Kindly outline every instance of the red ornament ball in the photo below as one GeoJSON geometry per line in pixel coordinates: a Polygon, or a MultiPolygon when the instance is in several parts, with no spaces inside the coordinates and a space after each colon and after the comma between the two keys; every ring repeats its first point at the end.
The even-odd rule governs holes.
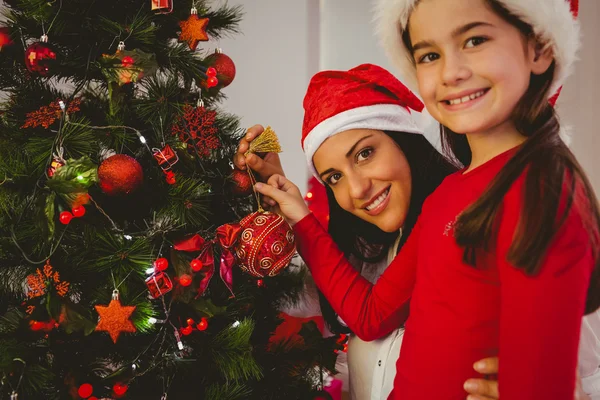
{"type": "Polygon", "coordinates": [[[282,216],[269,212],[263,212],[257,211],[240,220],[241,232],[235,251],[242,270],[256,277],[275,276],[283,269],[287,267],[296,250],[295,239],[292,229],[282,216]]]}
{"type": "Polygon", "coordinates": [[[36,42],[26,48],[25,57],[25,65],[30,72],[43,76],[48,76],[53,73],[53,69],[57,63],[57,54],[48,43],[36,42]]]}
{"type": "Polygon", "coordinates": [[[199,323],[197,324],[197,328],[199,331],[203,331],[207,329],[208,327],[208,323],[207,319],[203,317],[199,323]]]}
{"type": "Polygon", "coordinates": [[[202,262],[198,259],[193,259],[190,263],[191,269],[195,272],[197,272],[201,270],[203,266],[202,262]]]}
{"type": "Polygon", "coordinates": [[[60,213],[59,219],[62,224],[67,225],[69,224],[74,217],[74,216],[71,212],[67,211],[64,211],[60,213]]]}
{"type": "Polygon", "coordinates": [[[249,175],[247,171],[240,170],[235,168],[232,173],[232,179],[234,183],[233,192],[235,195],[242,196],[247,196],[251,194],[253,190],[253,185],[249,175]]]}
{"type": "Polygon", "coordinates": [[[192,280],[191,276],[187,274],[184,274],[179,277],[179,282],[182,286],[186,287],[192,284],[192,280]]]}
{"type": "Polygon", "coordinates": [[[78,389],[78,395],[83,398],[87,398],[91,396],[93,392],[93,388],[91,384],[87,383],[83,383],[78,389]]]}
{"type": "Polygon", "coordinates": [[[118,396],[122,396],[127,392],[128,388],[129,387],[125,384],[119,383],[115,383],[113,387],[113,392],[118,396]]]}
{"type": "Polygon", "coordinates": [[[108,158],[102,162],[98,169],[98,176],[101,188],[103,192],[111,196],[129,194],[135,191],[142,184],[144,176],[141,165],[133,158],[124,154],[117,154],[108,158]]]}
{"type": "Polygon", "coordinates": [[[169,264],[167,259],[165,258],[158,258],[155,262],[155,268],[160,271],[163,271],[167,269],[169,264]]]}
{"type": "Polygon", "coordinates": [[[236,68],[234,63],[232,59],[228,56],[221,52],[215,52],[207,57],[205,60],[206,64],[214,68],[217,72],[217,76],[219,83],[221,87],[226,87],[231,84],[235,77],[236,73],[236,68]]]}
{"type": "Polygon", "coordinates": [[[80,206],[75,206],[72,210],[72,214],[76,217],[80,217],[84,216],[86,211],[84,206],[82,205],[78,205],[80,206]]]}

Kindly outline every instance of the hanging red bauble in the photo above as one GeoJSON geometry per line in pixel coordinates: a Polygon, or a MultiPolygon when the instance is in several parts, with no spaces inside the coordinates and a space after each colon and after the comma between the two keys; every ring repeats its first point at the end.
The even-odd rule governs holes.
{"type": "Polygon", "coordinates": [[[172,290],[173,284],[169,277],[166,273],[159,271],[146,279],[146,284],[153,298],[158,298],[162,296],[172,290]]]}
{"type": "Polygon", "coordinates": [[[7,27],[0,27],[0,52],[2,51],[3,47],[6,47],[12,44],[13,44],[12,40],[10,36],[9,28],[7,27]]]}
{"type": "Polygon", "coordinates": [[[86,399],[91,396],[93,392],[93,388],[91,384],[87,383],[83,383],[78,389],[78,395],[83,398],[86,399]]]}
{"type": "Polygon", "coordinates": [[[81,217],[84,216],[86,211],[84,206],[82,205],[78,205],[73,208],[72,211],[73,216],[77,217],[81,217]]]}
{"type": "Polygon", "coordinates": [[[246,196],[252,193],[253,189],[253,185],[249,175],[247,171],[240,170],[235,168],[232,173],[232,179],[234,183],[234,186],[232,190],[234,194],[241,196],[246,196]]]}
{"type": "Polygon", "coordinates": [[[236,73],[236,68],[233,60],[219,49],[217,51],[209,56],[204,60],[205,64],[216,69],[217,73],[216,77],[217,77],[220,87],[227,87],[234,80],[236,73]]]}
{"type": "Polygon", "coordinates": [[[142,184],[144,175],[141,165],[133,158],[124,154],[117,154],[108,158],[102,162],[98,169],[98,175],[100,187],[104,193],[112,196],[117,195],[129,194],[133,192],[142,184]]]}
{"type": "Polygon", "coordinates": [[[43,76],[49,76],[54,72],[53,69],[57,63],[57,54],[47,42],[47,36],[43,35],[40,42],[36,42],[28,46],[25,53],[25,65],[30,72],[43,76]]]}
{"type": "Polygon", "coordinates": [[[62,224],[67,225],[69,224],[74,217],[74,216],[71,212],[67,211],[64,211],[60,213],[59,219],[62,224]]]}
{"type": "Polygon", "coordinates": [[[121,383],[118,382],[113,385],[113,391],[116,396],[122,396],[127,392],[128,388],[129,387],[125,384],[121,383]]]}
{"type": "Polygon", "coordinates": [[[266,211],[257,211],[247,216],[240,221],[241,233],[236,245],[236,253],[241,269],[256,277],[275,276],[283,269],[288,266],[296,250],[295,239],[292,229],[282,216],[266,211]]]}

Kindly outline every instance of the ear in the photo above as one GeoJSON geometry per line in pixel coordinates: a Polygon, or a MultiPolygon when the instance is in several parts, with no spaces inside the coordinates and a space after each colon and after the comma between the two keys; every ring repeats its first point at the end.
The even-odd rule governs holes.
{"type": "Polygon", "coordinates": [[[543,44],[537,40],[534,39],[530,40],[529,48],[530,52],[529,52],[531,72],[536,75],[540,75],[546,72],[554,60],[554,56],[552,48],[549,44],[543,44]]]}

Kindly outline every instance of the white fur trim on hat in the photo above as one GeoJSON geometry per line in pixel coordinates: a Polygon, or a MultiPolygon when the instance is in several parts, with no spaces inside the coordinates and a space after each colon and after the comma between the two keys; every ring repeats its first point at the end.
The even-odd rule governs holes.
{"type": "Polygon", "coordinates": [[[310,131],[304,140],[303,145],[309,169],[318,180],[322,182],[313,164],[313,156],[322,143],[328,138],[344,131],[355,129],[369,129],[423,134],[423,131],[417,126],[410,113],[406,108],[395,104],[378,104],[374,105],[354,108],[337,114],[321,122],[310,131]]]}
{"type": "MultiPolygon", "coordinates": [[[[513,14],[533,27],[534,33],[544,43],[548,43],[552,48],[556,62],[556,66],[553,82],[549,93],[549,97],[555,94],[558,89],[572,72],[577,52],[580,46],[580,26],[571,13],[569,1],[565,0],[496,0],[513,14]]],[[[381,44],[391,61],[399,68],[406,84],[413,90],[417,90],[416,70],[411,56],[403,44],[402,33],[407,25],[409,17],[419,0],[376,0],[375,17],[376,28],[381,44]]]]}

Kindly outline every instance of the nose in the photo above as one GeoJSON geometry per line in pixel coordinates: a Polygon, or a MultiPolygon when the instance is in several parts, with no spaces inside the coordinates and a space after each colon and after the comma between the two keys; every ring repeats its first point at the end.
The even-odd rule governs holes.
{"type": "Polygon", "coordinates": [[[367,177],[362,174],[355,171],[347,176],[349,182],[349,186],[350,194],[353,199],[360,200],[364,200],[369,193],[371,186],[371,180],[367,177]]]}
{"type": "Polygon", "coordinates": [[[441,74],[442,81],[445,86],[454,86],[470,78],[472,73],[466,62],[465,58],[460,52],[449,54],[445,54],[443,60],[441,74]]]}

